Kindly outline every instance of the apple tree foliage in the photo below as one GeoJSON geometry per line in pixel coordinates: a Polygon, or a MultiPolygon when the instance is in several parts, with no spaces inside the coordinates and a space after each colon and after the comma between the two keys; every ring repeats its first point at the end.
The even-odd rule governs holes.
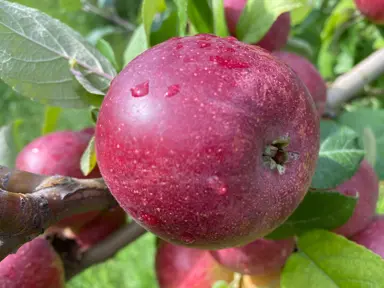
{"type": "MultiPolygon", "coordinates": [[[[41,135],[66,128],[77,129],[95,123],[100,105],[112,80],[123,67],[143,51],[172,37],[214,32],[217,36],[228,36],[222,0],[20,0],[10,1],[0,0],[0,118],[0,164],[12,167],[17,154],[26,143],[41,135]]],[[[344,104],[342,111],[332,120],[321,120],[321,139],[318,163],[311,187],[302,203],[287,221],[266,237],[270,239],[280,239],[292,236],[297,237],[297,251],[290,256],[281,275],[281,287],[384,287],[384,260],[377,255],[347,239],[328,231],[340,226],[351,217],[358,198],[331,193],[334,188],[352,177],[365,157],[373,166],[380,179],[384,181],[384,76],[364,88],[356,99],[344,104]],[[368,280],[371,286],[363,286],[368,280]]],[[[330,82],[340,75],[349,71],[358,63],[376,50],[384,48],[384,27],[373,24],[357,12],[353,0],[249,0],[237,26],[238,39],[247,43],[254,43],[261,39],[280,14],[291,12],[292,28],[288,43],[284,50],[292,51],[310,59],[318,68],[324,78],[330,82]]],[[[153,272],[141,272],[135,266],[129,274],[136,287],[154,287],[153,272]]],[[[89,174],[97,163],[93,139],[82,157],[81,168],[84,174],[89,174]]],[[[127,269],[121,268],[109,278],[102,266],[97,267],[99,282],[118,286],[127,269]]],[[[148,259],[153,257],[152,239],[145,238],[143,244],[137,243],[148,259]]],[[[83,281],[91,283],[93,279],[86,272],[69,283],[74,287],[83,281]]],[[[142,270],[151,269],[151,260],[143,260],[145,264],[137,264],[142,270]]],[[[384,212],[384,201],[382,196],[378,204],[378,213],[384,212]]],[[[228,287],[222,281],[214,287],[228,287]]],[[[128,254],[135,254],[131,248],[128,254]]]]}

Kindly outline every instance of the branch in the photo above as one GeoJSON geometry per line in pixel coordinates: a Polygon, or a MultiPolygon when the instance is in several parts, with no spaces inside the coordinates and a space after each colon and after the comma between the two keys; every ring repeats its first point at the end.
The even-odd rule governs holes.
{"type": "Polygon", "coordinates": [[[49,177],[21,171],[13,170],[0,166],[0,260],[17,249],[21,245],[42,233],[46,228],[59,221],[75,214],[106,209],[117,205],[116,201],[110,193],[106,185],[102,179],[75,179],[70,177],[54,176],[49,177]]]}
{"type": "Polygon", "coordinates": [[[384,73],[384,48],[375,52],[355,66],[352,70],[347,73],[338,77],[328,89],[327,102],[327,110],[332,111],[337,110],[341,105],[354,97],[369,83],[376,79],[384,73]]]}
{"type": "Polygon", "coordinates": [[[115,12],[109,12],[99,8],[95,6],[90,3],[85,1],[83,4],[83,11],[92,13],[97,15],[105,19],[114,23],[128,31],[131,32],[136,29],[135,25],[123,19],[115,12]]]}
{"type": "Polygon", "coordinates": [[[121,249],[125,247],[129,244],[134,241],[141,236],[147,231],[135,222],[131,222],[118,230],[109,236],[104,240],[100,242],[83,253],[75,259],[64,259],[64,262],[67,281],[89,267],[96,264],[101,263],[107,260],[112,257],[121,249]]]}

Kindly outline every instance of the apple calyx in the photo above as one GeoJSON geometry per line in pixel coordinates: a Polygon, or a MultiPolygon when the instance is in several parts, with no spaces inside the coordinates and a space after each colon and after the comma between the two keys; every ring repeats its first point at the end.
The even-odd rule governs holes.
{"type": "Polygon", "coordinates": [[[272,170],[277,169],[280,175],[284,174],[286,169],[285,164],[290,161],[298,159],[298,153],[288,151],[287,148],[289,145],[290,140],[288,136],[284,136],[276,139],[271,144],[266,146],[263,154],[263,158],[264,164],[268,166],[272,170]]]}

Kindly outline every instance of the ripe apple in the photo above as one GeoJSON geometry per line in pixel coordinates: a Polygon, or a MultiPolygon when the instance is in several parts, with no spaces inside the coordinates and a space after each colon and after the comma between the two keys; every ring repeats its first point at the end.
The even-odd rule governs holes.
{"type": "MultiPolygon", "coordinates": [[[[254,44],[267,50],[272,51],[278,50],[284,47],[287,43],[290,30],[290,26],[291,22],[290,17],[290,13],[283,13],[278,17],[269,30],[259,42],[254,44]]],[[[246,4],[247,0],[224,0],[224,6],[227,23],[231,35],[236,36],[236,27],[242,12],[246,4]]]]}
{"type": "MultiPolygon", "coordinates": [[[[25,171],[49,176],[56,175],[68,176],[77,178],[99,178],[101,175],[97,167],[86,177],[85,177],[80,168],[80,163],[81,157],[94,133],[94,128],[88,128],[81,131],[60,131],[51,133],[38,138],[34,140],[26,146],[22,150],[17,157],[16,162],[16,168],[25,171]]],[[[93,212],[82,213],[66,218],[55,224],[56,227],[65,227],[70,226],[73,228],[77,228],[88,222],[98,215],[100,211],[91,211],[93,212]]]]}
{"type": "Polygon", "coordinates": [[[48,287],[63,288],[65,287],[65,281],[63,264],[60,258],[51,245],[45,238],[39,237],[25,244],[19,248],[15,254],[10,254],[0,262],[0,288],[44,288],[48,287]]]}
{"type": "Polygon", "coordinates": [[[160,288],[211,288],[214,283],[219,280],[223,280],[229,282],[233,280],[233,273],[218,264],[209,253],[209,251],[183,247],[171,244],[164,241],[160,241],[156,255],[156,273],[159,285],[160,288]]]}
{"type": "Polygon", "coordinates": [[[105,211],[96,216],[95,218],[81,227],[77,233],[75,231],[75,238],[77,242],[83,250],[85,250],[108,237],[112,233],[118,229],[123,226],[126,221],[126,213],[119,206],[108,211],[105,211]]]}
{"type": "Polygon", "coordinates": [[[372,166],[365,160],[363,160],[358,170],[353,177],[336,188],[336,190],[345,195],[350,196],[359,196],[359,198],[352,216],[345,224],[335,230],[336,233],[349,237],[364,229],[372,220],[375,213],[379,190],[379,180],[372,166]]]}
{"type": "Polygon", "coordinates": [[[281,269],[293,251],[295,246],[295,240],[292,238],[275,241],[261,238],[247,245],[240,247],[236,247],[213,251],[211,251],[211,254],[215,259],[219,263],[230,270],[243,274],[254,275],[252,276],[269,274],[281,269]]]}
{"type": "Polygon", "coordinates": [[[384,258],[384,216],[383,215],[379,216],[376,216],[370,224],[363,230],[351,237],[351,240],[361,245],[362,245],[384,258]]]}
{"type": "Polygon", "coordinates": [[[384,0],[355,0],[355,3],[359,11],[369,19],[376,24],[384,24],[384,0]]]}
{"type": "Polygon", "coordinates": [[[284,62],[294,70],[306,86],[308,89],[314,101],[318,111],[321,116],[324,113],[326,101],[327,93],[327,89],[326,84],[324,80],[314,65],[309,61],[303,57],[293,53],[280,51],[271,53],[275,56],[284,62]]]}
{"type": "Polygon", "coordinates": [[[212,250],[247,244],[271,232],[291,215],[305,195],[314,173],[319,149],[319,118],[312,98],[302,82],[290,68],[259,47],[245,44],[232,37],[222,38],[211,35],[198,35],[189,37],[171,39],[148,50],[130,62],[114,80],[101,107],[96,129],[96,150],[99,167],[105,181],[122,208],[147,229],[169,242],[212,250]]]}

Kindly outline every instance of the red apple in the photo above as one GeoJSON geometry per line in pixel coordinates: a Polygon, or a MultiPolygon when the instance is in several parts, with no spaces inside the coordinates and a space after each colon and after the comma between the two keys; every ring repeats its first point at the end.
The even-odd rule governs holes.
{"type": "Polygon", "coordinates": [[[384,215],[376,216],[370,224],[363,230],[351,237],[351,240],[361,245],[362,245],[384,258],[384,215]]]}
{"type": "Polygon", "coordinates": [[[156,256],[156,273],[159,285],[160,288],[211,288],[214,283],[219,280],[223,280],[229,282],[233,280],[233,272],[230,271],[220,266],[211,256],[208,251],[178,246],[162,241],[161,241],[158,248],[156,256]]]}
{"type": "MultiPolygon", "coordinates": [[[[49,176],[56,175],[68,176],[78,178],[99,178],[101,175],[97,167],[92,172],[88,177],[85,177],[80,168],[80,163],[81,157],[94,133],[94,128],[88,128],[81,131],[60,131],[45,135],[34,140],[30,143],[21,151],[16,160],[16,168],[25,171],[49,176]]],[[[98,215],[100,211],[93,211],[91,212],[78,214],[64,219],[54,225],[57,227],[64,227],[69,226],[77,228],[88,222],[98,215]]]]}
{"type": "Polygon", "coordinates": [[[291,215],[305,195],[314,173],[319,149],[319,118],[313,101],[303,83],[291,69],[263,49],[242,43],[233,38],[222,38],[211,35],[199,35],[190,37],[171,39],[148,50],[129,63],[114,80],[100,110],[96,131],[96,149],[99,166],[105,181],[122,208],[147,229],[169,242],[208,249],[217,249],[247,244],[271,232],[291,215]]]}
{"type": "Polygon", "coordinates": [[[292,253],[295,246],[295,242],[293,238],[275,241],[261,238],[247,245],[241,247],[237,247],[219,250],[211,251],[211,255],[223,266],[231,270],[243,274],[254,275],[263,275],[271,273],[281,269],[285,263],[287,259],[292,253]]]}
{"type": "Polygon", "coordinates": [[[60,257],[55,251],[47,240],[39,237],[21,246],[15,254],[10,254],[0,262],[0,288],[45,288],[49,287],[60,288],[65,288],[65,281],[63,264],[60,257]]]}
{"type": "Polygon", "coordinates": [[[267,274],[256,276],[248,275],[244,275],[242,280],[242,284],[241,288],[280,288],[281,270],[278,270],[267,274]]]}
{"type": "Polygon", "coordinates": [[[103,240],[122,226],[123,226],[126,221],[126,213],[119,206],[108,211],[105,211],[96,216],[93,220],[87,223],[79,229],[75,236],[76,241],[80,245],[83,250],[85,250],[103,240]]]}
{"type": "Polygon", "coordinates": [[[336,190],[345,195],[350,196],[359,196],[359,198],[352,216],[345,224],[335,230],[336,233],[349,237],[366,228],[372,220],[375,213],[379,190],[379,181],[377,176],[371,165],[364,159],[361,163],[360,167],[353,177],[336,188],[336,190]]]}
{"type": "MultiPolygon", "coordinates": [[[[271,51],[279,50],[285,46],[288,40],[290,30],[290,26],[291,22],[289,13],[283,13],[278,17],[269,30],[264,36],[256,45],[268,50],[271,51]]],[[[224,0],[224,6],[227,23],[230,33],[234,36],[236,36],[236,27],[240,17],[246,4],[247,0],[224,0]]]]}
{"type": "Polygon", "coordinates": [[[360,12],[368,18],[373,22],[377,24],[384,24],[384,0],[355,0],[355,3],[360,12]]]}
{"type": "Polygon", "coordinates": [[[309,61],[303,57],[293,53],[287,52],[279,51],[277,52],[273,52],[272,54],[284,62],[294,70],[306,86],[308,89],[314,101],[318,111],[321,116],[324,113],[326,101],[327,93],[327,89],[326,84],[324,80],[314,65],[309,61]]]}

